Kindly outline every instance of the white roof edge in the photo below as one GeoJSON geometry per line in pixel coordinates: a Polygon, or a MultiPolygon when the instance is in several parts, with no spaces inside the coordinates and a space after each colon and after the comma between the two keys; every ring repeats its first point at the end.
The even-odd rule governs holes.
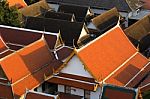
{"type": "Polygon", "coordinates": [[[74,49],[74,48],[64,45],[63,45],[59,47],[54,50],[57,51],[61,49],[67,47],[65,48],[73,49],[74,49]]]}
{"type": "Polygon", "coordinates": [[[12,29],[15,29],[24,31],[33,32],[40,33],[49,34],[57,36],[59,34],[57,33],[47,32],[43,31],[35,30],[22,28],[9,26],[1,25],[0,26],[0,27],[12,29]]]}
{"type": "Polygon", "coordinates": [[[95,39],[84,46],[79,49],[76,49],[77,52],[79,52],[90,45],[91,44],[95,42],[99,39],[106,35],[111,31],[115,29],[116,27],[120,27],[119,24],[119,22],[117,25],[112,28],[101,35],[95,39]]]}

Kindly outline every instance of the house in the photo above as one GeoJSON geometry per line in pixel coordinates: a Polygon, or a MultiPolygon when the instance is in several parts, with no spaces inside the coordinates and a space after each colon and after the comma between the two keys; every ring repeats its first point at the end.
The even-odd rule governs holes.
{"type": "Polygon", "coordinates": [[[136,87],[136,86],[141,79],[148,74],[149,70],[148,71],[149,65],[149,61],[142,55],[138,52],[137,51],[127,38],[121,28],[118,25],[113,28],[86,45],[77,50],[77,54],[80,59],[84,64],[85,68],[89,71],[96,81],[100,83],[104,83],[103,82],[121,86],[132,87],[136,87]],[[124,50],[127,48],[128,48],[128,50],[124,50]],[[138,63],[139,59],[141,61],[138,63]],[[127,75],[129,76],[124,76],[127,75]],[[144,72],[143,70],[144,68],[144,72]]]}
{"type": "Polygon", "coordinates": [[[113,8],[95,17],[91,20],[92,22],[87,26],[89,30],[89,31],[95,29],[96,26],[97,31],[99,31],[99,34],[95,34],[98,36],[104,33],[108,30],[115,26],[116,24],[117,26],[117,24],[120,20],[121,15],[119,13],[116,8],[113,8]],[[94,26],[90,25],[93,24],[94,26]]]}
{"type": "Polygon", "coordinates": [[[46,18],[32,17],[28,17],[27,22],[25,26],[25,28],[36,30],[40,30],[41,31],[45,30],[46,32],[59,33],[60,33],[61,37],[61,41],[67,46],[75,46],[73,45],[77,46],[78,39],[87,34],[87,32],[85,28],[86,28],[84,24],[85,23],[79,22],[74,22],[63,20],[56,19],[46,18]]]}
{"type": "Polygon", "coordinates": [[[107,84],[104,84],[102,90],[102,92],[101,99],[108,99],[106,98],[111,99],[116,99],[116,97],[119,99],[141,99],[139,98],[138,97],[138,93],[139,95],[138,89],[129,88],[125,87],[121,87],[107,84]]]}
{"type": "MultiPolygon", "coordinates": [[[[53,88],[53,92],[55,90],[57,94],[62,93],[67,94],[76,95],[76,97],[80,97],[79,99],[87,98],[94,99],[98,99],[100,92],[100,87],[99,89],[98,84],[84,67],[82,63],[77,56],[73,54],[72,58],[70,58],[70,62],[69,60],[66,65],[58,74],[53,76],[54,77],[48,78],[47,77],[46,86],[54,85],[57,87],[53,88]],[[89,94],[91,95],[88,95],[89,94]]],[[[47,92],[52,92],[52,90],[47,92]]],[[[50,86],[49,89],[52,89],[50,86]]]]}
{"type": "MultiPolygon", "coordinates": [[[[47,77],[46,82],[37,88],[37,92],[42,92],[56,95],[57,94],[61,93],[75,95],[81,97],[80,99],[86,98],[91,99],[99,99],[101,94],[103,90],[102,89],[103,84],[110,84],[119,86],[123,86],[120,88],[130,87],[134,88],[133,87],[137,88],[139,84],[143,81],[143,79],[149,72],[149,67],[150,67],[148,59],[143,56],[136,50],[132,44],[128,39],[121,28],[120,28],[118,24],[110,30],[98,37],[94,40],[85,45],[78,49],[75,49],[75,52],[72,52],[69,57],[69,61],[66,62],[66,66],[60,71],[56,74],[51,77],[47,77]],[[124,49],[128,48],[128,50],[124,49]],[[39,88],[42,90],[38,90],[39,88]]],[[[137,95],[137,91],[133,91],[132,97],[136,99],[137,95]]],[[[127,94],[123,92],[122,94],[127,94]]],[[[56,54],[57,56],[57,52],[56,50],[56,54]]]]}
{"type": "MultiPolygon", "coordinates": [[[[45,0],[41,0],[38,2],[33,4],[21,9],[19,9],[19,11],[22,15],[27,17],[28,16],[33,16],[34,17],[39,16],[45,12],[51,10],[52,10],[50,6],[48,6],[47,2],[45,0]]],[[[13,1],[14,0],[12,0],[12,1],[13,1]]]]}
{"type": "Polygon", "coordinates": [[[38,31],[27,29],[20,28],[7,26],[1,25],[0,26],[0,32],[1,36],[3,39],[3,40],[5,43],[9,48],[10,49],[15,50],[15,51],[20,49],[38,40],[42,37],[43,34],[45,38],[49,47],[49,49],[54,49],[55,45],[56,47],[56,43],[58,39],[58,37],[59,35],[55,33],[48,32],[38,31]]]}
{"type": "Polygon", "coordinates": [[[102,14],[104,12],[113,8],[114,7],[116,7],[120,13],[125,19],[126,20],[125,25],[125,27],[127,27],[135,22],[141,18],[145,15],[146,15],[150,12],[146,10],[141,10],[141,8],[143,4],[137,0],[114,0],[116,1],[112,0],[85,0],[79,1],[81,0],[47,0],[47,2],[53,7],[51,8],[58,9],[61,4],[67,4],[72,5],[85,6],[90,7],[91,11],[96,15],[102,14]]]}
{"type": "MultiPolygon", "coordinates": [[[[148,53],[150,53],[145,51],[148,50],[150,45],[150,43],[149,39],[150,41],[149,37],[150,39],[149,35],[150,29],[149,25],[150,23],[149,19],[150,15],[148,15],[146,16],[140,20],[138,21],[137,22],[126,29],[124,30],[127,35],[134,39],[135,39],[135,41],[138,41],[138,45],[140,46],[135,46],[139,49],[139,53],[140,51],[143,55],[147,56],[148,53]]],[[[135,43],[134,41],[131,43],[135,44],[135,43]]],[[[149,56],[148,57],[149,59],[149,56]]]]}
{"type": "Polygon", "coordinates": [[[8,2],[10,7],[13,6],[15,6],[19,8],[23,8],[27,6],[27,5],[24,0],[7,0],[7,2],[8,2]]]}
{"type": "Polygon", "coordinates": [[[90,8],[85,6],[69,5],[65,4],[61,4],[58,9],[57,12],[61,12],[66,13],[74,14],[75,18],[77,22],[84,22],[86,16],[91,13],[90,8]]]}
{"type": "Polygon", "coordinates": [[[11,85],[12,88],[14,93],[17,98],[21,96],[25,93],[26,88],[28,89],[32,89],[38,86],[42,83],[44,82],[45,76],[50,76],[59,71],[62,65],[63,67],[63,62],[56,60],[52,52],[50,52],[47,45],[46,46],[46,42],[42,37],[41,39],[27,46],[20,50],[19,50],[12,54],[0,60],[2,61],[0,61],[2,72],[3,70],[3,76],[10,81],[11,85]],[[14,63],[14,61],[17,61],[17,63],[14,63]],[[30,83],[31,82],[33,83],[30,83]]]}
{"type": "Polygon", "coordinates": [[[44,13],[46,14],[42,15],[46,18],[50,18],[55,19],[65,20],[72,21],[72,23],[75,19],[75,16],[72,14],[67,13],[57,12],[48,11],[44,13]]]}
{"type": "Polygon", "coordinates": [[[134,10],[140,7],[141,7],[141,3],[136,0],[132,1],[131,0],[123,1],[118,0],[120,1],[118,1],[116,0],[112,2],[112,1],[99,0],[95,1],[93,0],[89,1],[85,0],[81,1],[75,0],[76,1],[72,0],[48,0],[48,2],[57,3],[73,4],[75,5],[86,6],[94,7],[103,9],[107,9],[107,10],[112,8],[114,7],[118,7],[116,8],[120,10],[118,11],[128,11],[128,12],[132,10],[134,10]]]}
{"type": "MultiPolygon", "coordinates": [[[[45,81],[45,77],[47,76],[51,76],[54,72],[58,72],[62,67],[60,66],[63,66],[63,62],[61,60],[57,60],[55,57],[54,52],[49,51],[54,49],[57,41],[58,36],[56,34],[45,32],[44,33],[39,31],[32,30],[19,28],[1,25],[0,28],[1,35],[0,42],[1,53],[0,66],[0,79],[1,77],[0,83],[0,87],[6,87],[6,91],[8,89],[12,96],[15,96],[15,98],[18,98],[24,94],[26,89],[33,89],[35,88],[45,81]],[[5,52],[9,51],[9,50],[13,52],[8,55],[2,56],[4,52],[5,50],[5,52]],[[2,85],[8,85],[6,84],[10,85],[7,87],[2,85]],[[28,83],[32,80],[32,84],[28,83]],[[17,63],[13,62],[17,60],[17,63]]],[[[4,97],[8,98],[8,95],[5,96],[5,93],[0,93],[0,97],[4,97]]],[[[59,55],[61,52],[61,47],[59,52],[58,50],[59,55]]],[[[62,50],[66,50],[66,48],[62,48],[62,50]]]]}

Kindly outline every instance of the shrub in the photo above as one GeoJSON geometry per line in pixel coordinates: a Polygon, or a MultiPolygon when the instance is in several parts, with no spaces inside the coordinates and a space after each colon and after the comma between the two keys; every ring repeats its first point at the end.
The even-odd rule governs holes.
{"type": "Polygon", "coordinates": [[[9,7],[9,5],[7,1],[5,0],[0,0],[0,24],[4,25],[15,26],[16,27],[20,27],[21,25],[21,20],[20,19],[21,15],[18,10],[17,7],[13,6],[14,7],[9,7]]]}

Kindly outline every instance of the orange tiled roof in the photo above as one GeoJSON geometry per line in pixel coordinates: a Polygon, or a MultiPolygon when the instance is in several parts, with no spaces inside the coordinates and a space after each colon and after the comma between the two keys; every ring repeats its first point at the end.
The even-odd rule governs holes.
{"type": "Polygon", "coordinates": [[[37,86],[43,82],[44,82],[45,78],[43,77],[52,75],[55,71],[59,70],[63,63],[60,61],[56,60],[52,53],[49,50],[45,40],[43,38],[39,40],[14,53],[7,57],[1,60],[1,66],[3,70],[7,77],[12,83],[13,90],[16,96],[20,96],[25,93],[26,88],[31,89],[35,88],[37,86]]]}
{"type": "Polygon", "coordinates": [[[1,36],[0,37],[0,52],[2,52],[7,49],[6,45],[1,36]]]}
{"type": "MultiPolygon", "coordinates": [[[[88,71],[92,74],[95,79],[100,82],[102,80],[107,82],[106,80],[109,79],[113,79],[112,74],[116,73],[117,74],[124,68],[131,64],[132,65],[134,65],[136,67],[130,70],[137,68],[139,72],[148,62],[149,61],[140,54],[138,54],[136,49],[133,46],[123,32],[120,27],[117,26],[103,35],[99,37],[92,42],[82,48],[77,51],[77,53],[79,57],[86,67],[88,71]],[[137,55],[135,55],[136,53],[137,53],[137,55]]],[[[131,75],[126,77],[125,79],[123,74],[119,77],[123,77],[126,82],[130,80],[137,72],[135,69],[135,72],[127,75],[131,75]]],[[[126,84],[118,81],[120,80],[117,80],[118,83],[114,82],[116,83],[115,84],[121,85],[125,85],[126,84]]],[[[110,83],[114,83],[113,81],[108,81],[109,84],[110,83]]],[[[132,67],[131,65],[130,67],[132,67]]]]}
{"type": "Polygon", "coordinates": [[[1,65],[7,76],[9,80],[13,83],[18,80],[27,75],[35,71],[35,70],[40,68],[48,63],[53,59],[53,55],[49,52],[46,44],[43,40],[40,40],[35,42],[30,45],[26,46],[24,49],[20,50],[17,52],[13,54],[9,57],[6,58],[1,61],[1,65]]]}
{"type": "Polygon", "coordinates": [[[3,40],[1,36],[0,37],[0,59],[12,53],[12,52],[14,52],[9,49],[8,48],[8,47],[3,40]]]}
{"type": "MultiPolygon", "coordinates": [[[[145,57],[138,53],[136,53],[134,57],[129,60],[129,61],[125,63],[123,67],[121,68],[108,79],[107,78],[106,83],[109,83],[123,86],[127,84],[142,68],[148,63],[148,61],[145,57]]],[[[139,83],[139,81],[137,80],[135,85],[139,83]]],[[[129,87],[133,87],[135,86],[131,86],[129,87]]]]}
{"type": "Polygon", "coordinates": [[[24,8],[23,7],[27,6],[27,5],[24,0],[7,0],[9,4],[9,6],[16,6],[20,8],[24,8]]]}
{"type": "Polygon", "coordinates": [[[11,55],[12,56],[7,57],[2,60],[1,61],[0,63],[2,68],[9,80],[9,81],[13,81],[11,82],[13,83],[18,80],[27,75],[28,74],[29,74],[28,68],[27,68],[25,64],[21,58],[18,53],[15,53],[11,55]]]}

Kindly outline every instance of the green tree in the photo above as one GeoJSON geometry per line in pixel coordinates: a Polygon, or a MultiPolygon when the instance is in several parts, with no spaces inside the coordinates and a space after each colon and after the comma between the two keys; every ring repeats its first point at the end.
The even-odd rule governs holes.
{"type": "Polygon", "coordinates": [[[143,99],[150,99],[150,91],[147,91],[143,93],[143,99]]]}
{"type": "Polygon", "coordinates": [[[21,15],[18,10],[17,7],[13,6],[14,7],[9,7],[9,5],[7,1],[5,0],[0,0],[0,24],[5,25],[13,26],[17,27],[21,27],[21,19],[20,21],[21,15]]]}

